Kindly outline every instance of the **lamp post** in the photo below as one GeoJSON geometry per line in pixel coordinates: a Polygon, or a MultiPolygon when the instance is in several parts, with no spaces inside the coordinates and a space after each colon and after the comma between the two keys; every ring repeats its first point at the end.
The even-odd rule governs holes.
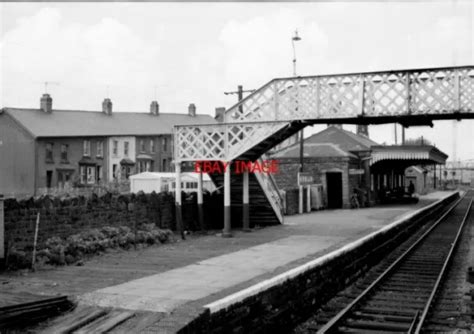
{"type": "MultiPolygon", "coordinates": [[[[296,53],[295,42],[300,41],[301,39],[298,34],[298,30],[295,30],[295,34],[292,38],[293,56],[293,74],[296,78],[297,73],[296,70],[296,53]]],[[[300,134],[300,166],[299,171],[303,173],[304,167],[303,169],[304,163],[304,129],[301,129],[300,134]]],[[[296,107],[298,111],[298,105],[296,107]]],[[[295,102],[298,103],[298,101],[295,102]]]]}
{"type": "Polygon", "coordinates": [[[293,75],[296,76],[296,53],[295,42],[300,41],[301,39],[298,35],[297,29],[296,31],[295,29],[295,34],[292,38],[293,56],[293,75]]]}

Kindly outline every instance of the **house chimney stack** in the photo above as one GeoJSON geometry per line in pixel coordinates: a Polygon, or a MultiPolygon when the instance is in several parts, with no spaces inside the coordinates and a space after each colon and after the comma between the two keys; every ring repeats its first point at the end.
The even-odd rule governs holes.
{"type": "Polygon", "coordinates": [[[52,99],[49,94],[44,93],[40,100],[40,108],[43,112],[47,113],[51,113],[52,111],[52,99]]]}
{"type": "Polygon", "coordinates": [[[150,107],[150,114],[155,115],[159,115],[159,105],[157,101],[152,101],[150,107]]]}
{"type": "Polygon", "coordinates": [[[102,104],[102,112],[107,115],[112,115],[112,104],[111,99],[107,98],[105,98],[102,104]]]}
{"type": "Polygon", "coordinates": [[[368,137],[369,137],[368,129],[368,125],[359,125],[361,124],[357,125],[357,129],[356,132],[358,135],[362,135],[368,137]]]}
{"type": "Polygon", "coordinates": [[[218,107],[216,108],[215,109],[215,116],[214,118],[219,122],[224,122],[225,107],[218,107]]]}
{"type": "Polygon", "coordinates": [[[188,112],[189,116],[194,117],[196,116],[196,108],[195,104],[191,103],[188,107],[188,112]]]}

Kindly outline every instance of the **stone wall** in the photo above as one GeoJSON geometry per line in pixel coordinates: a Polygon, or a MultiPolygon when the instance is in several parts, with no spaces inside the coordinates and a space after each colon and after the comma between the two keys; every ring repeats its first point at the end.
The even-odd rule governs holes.
{"type": "Polygon", "coordinates": [[[295,326],[308,318],[321,306],[325,303],[336,293],[352,283],[402,242],[412,235],[415,230],[428,219],[436,219],[441,209],[460,196],[456,193],[438,203],[421,210],[417,213],[394,226],[368,237],[355,246],[338,252],[326,260],[302,270],[299,274],[291,273],[286,278],[274,277],[276,284],[270,284],[266,287],[255,288],[256,293],[239,292],[247,297],[228,305],[228,297],[223,302],[227,306],[211,313],[210,308],[205,308],[199,316],[179,330],[178,333],[256,333],[291,332],[295,326]]]}
{"type": "MultiPolygon", "coordinates": [[[[90,198],[81,197],[67,198],[62,199],[45,196],[38,199],[31,198],[27,200],[18,201],[14,199],[6,199],[4,212],[5,224],[5,241],[9,246],[13,246],[17,249],[30,249],[33,244],[37,214],[40,214],[38,241],[40,245],[52,236],[65,237],[93,228],[105,226],[126,226],[133,228],[136,221],[136,225],[155,223],[159,228],[176,230],[174,197],[171,193],[147,194],[143,194],[94,196],[90,198]]],[[[189,230],[196,230],[200,228],[197,220],[197,204],[196,195],[183,193],[183,213],[184,229],[189,230]]],[[[212,205],[219,205],[219,202],[213,202],[212,205]]]]}

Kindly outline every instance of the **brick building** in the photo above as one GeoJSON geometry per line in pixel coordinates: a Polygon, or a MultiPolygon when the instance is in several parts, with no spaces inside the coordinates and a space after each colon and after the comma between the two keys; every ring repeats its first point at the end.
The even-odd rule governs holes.
{"type": "Polygon", "coordinates": [[[36,195],[46,188],[60,188],[65,186],[78,184],[85,186],[127,177],[140,171],[169,172],[172,168],[172,133],[174,125],[185,124],[208,124],[216,122],[211,116],[196,114],[196,107],[190,104],[187,114],[167,113],[160,113],[158,103],[153,100],[148,113],[122,112],[113,112],[111,99],[105,99],[102,105],[102,111],[62,110],[53,109],[52,97],[45,93],[41,99],[39,109],[15,108],[4,108],[0,110],[0,192],[8,196],[19,196],[36,195]]]}
{"type": "MultiPolygon", "coordinates": [[[[350,207],[350,194],[354,188],[369,189],[370,175],[369,163],[371,146],[378,144],[365,136],[352,133],[343,129],[339,126],[328,126],[328,128],[304,140],[304,172],[312,173],[316,183],[322,184],[325,197],[329,208],[350,207]]],[[[290,189],[297,186],[297,176],[300,166],[300,145],[297,143],[273,154],[271,158],[279,160],[280,172],[275,177],[278,185],[283,189],[290,189]]]]}
{"type": "MultiPolygon", "coordinates": [[[[358,199],[365,205],[370,205],[376,202],[403,192],[408,184],[406,170],[413,166],[432,166],[436,171],[436,165],[443,165],[448,156],[432,145],[379,145],[367,137],[367,128],[362,126],[357,128],[358,134],[347,131],[336,125],[331,125],[326,129],[304,140],[304,172],[312,173],[315,181],[323,186],[323,195],[329,208],[349,208],[351,194],[355,191],[358,195],[358,199]]],[[[297,187],[297,177],[300,166],[300,144],[297,143],[275,153],[270,157],[279,160],[280,172],[274,176],[278,184],[283,190],[297,187]]],[[[427,181],[423,180],[423,192],[426,191],[427,181]]]]}

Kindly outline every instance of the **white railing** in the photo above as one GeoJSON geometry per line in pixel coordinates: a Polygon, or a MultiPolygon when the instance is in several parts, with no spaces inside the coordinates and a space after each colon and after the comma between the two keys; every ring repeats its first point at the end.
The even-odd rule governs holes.
{"type": "Polygon", "coordinates": [[[221,123],[204,125],[179,126],[175,127],[175,157],[176,161],[215,160],[231,161],[237,158],[251,148],[284,127],[290,122],[254,122],[252,123],[231,123],[225,124],[221,123]]]}
{"type": "Polygon", "coordinates": [[[396,116],[412,115],[469,114],[474,118],[474,66],[378,72],[274,79],[226,111],[223,124],[175,126],[175,161],[214,160],[231,161],[292,121],[308,119],[331,120],[345,118],[396,116]]]}
{"type": "Polygon", "coordinates": [[[411,115],[452,113],[456,112],[474,113],[474,66],[393,71],[317,76],[298,77],[274,79],[226,111],[225,121],[229,123],[235,122],[275,121],[280,120],[352,118],[362,116],[411,115]]]}
{"type": "MultiPolygon", "coordinates": [[[[266,196],[280,222],[283,223],[283,200],[280,193],[279,189],[271,173],[254,173],[255,176],[266,196]]],[[[258,163],[263,164],[263,159],[258,159],[258,163]]]]}

